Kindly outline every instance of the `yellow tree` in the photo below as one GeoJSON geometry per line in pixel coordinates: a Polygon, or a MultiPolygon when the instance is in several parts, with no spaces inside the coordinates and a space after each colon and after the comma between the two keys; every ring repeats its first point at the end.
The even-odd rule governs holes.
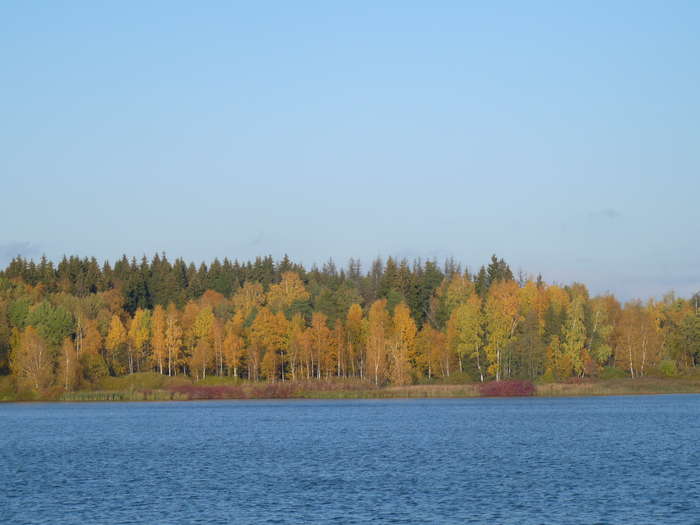
{"type": "Polygon", "coordinates": [[[228,368],[229,376],[232,371],[234,377],[238,378],[238,370],[242,363],[245,353],[244,328],[245,318],[242,311],[239,311],[225,324],[225,338],[223,344],[224,359],[228,368]]]}
{"type": "MultiPolygon", "coordinates": [[[[263,372],[268,379],[274,381],[279,376],[284,380],[285,359],[284,352],[287,346],[288,325],[283,313],[273,314],[268,307],[262,307],[258,313],[250,328],[251,356],[252,365],[257,368],[262,367],[264,359],[264,368],[263,372]],[[268,356],[265,361],[265,355],[272,353],[268,356]]],[[[253,370],[256,376],[258,370],[253,370]]]]}
{"type": "Polygon", "coordinates": [[[411,383],[411,373],[413,368],[416,332],[417,332],[415,323],[410,314],[410,309],[403,302],[396,306],[394,312],[390,350],[390,374],[392,383],[398,385],[405,385],[411,383]]]}
{"type": "Polygon", "coordinates": [[[638,301],[634,301],[625,305],[622,311],[618,328],[618,342],[615,352],[616,363],[622,368],[627,368],[633,378],[644,376],[649,367],[657,366],[661,356],[662,342],[655,318],[655,313],[650,310],[650,306],[645,307],[638,301]]]}
{"type": "Polygon", "coordinates": [[[298,274],[294,272],[283,272],[280,283],[271,285],[267,295],[267,303],[273,312],[285,311],[291,307],[294,303],[308,300],[310,296],[298,274]]]}
{"type": "Polygon", "coordinates": [[[21,333],[18,343],[12,350],[10,357],[10,369],[20,383],[24,383],[37,392],[50,386],[53,376],[53,359],[46,343],[33,326],[27,326],[21,333]]]}
{"type": "Polygon", "coordinates": [[[225,332],[224,325],[221,319],[215,317],[212,332],[213,349],[216,362],[217,374],[221,376],[223,375],[224,359],[224,348],[225,332]]]}
{"type": "Polygon", "coordinates": [[[298,312],[292,316],[289,324],[288,347],[288,357],[291,379],[296,381],[297,377],[297,372],[299,365],[303,360],[305,347],[305,325],[303,317],[298,312]]]}
{"type": "Polygon", "coordinates": [[[389,314],[386,307],[387,303],[386,299],[379,299],[372,304],[369,311],[368,317],[367,340],[366,344],[367,364],[368,369],[373,378],[376,386],[385,378],[387,362],[387,338],[389,334],[390,322],[389,314]]]}
{"type": "Polygon", "coordinates": [[[279,355],[275,352],[268,349],[264,353],[261,363],[261,371],[264,377],[273,382],[277,379],[277,371],[279,367],[279,355]]]}
{"type": "Polygon", "coordinates": [[[302,332],[300,342],[300,366],[303,366],[305,379],[311,379],[314,374],[314,364],[313,355],[314,357],[313,349],[314,343],[311,329],[309,327],[302,332]]]}
{"type": "Polygon", "coordinates": [[[111,319],[108,333],[106,339],[105,344],[110,353],[110,362],[113,370],[116,375],[123,373],[125,369],[122,356],[127,343],[128,336],[125,328],[117,314],[113,314],[111,319]]]}
{"type": "Polygon", "coordinates": [[[134,364],[136,364],[136,369],[140,371],[140,362],[148,358],[148,346],[150,339],[150,311],[138,308],[130,322],[128,333],[128,345],[127,347],[128,353],[130,374],[134,372],[134,364]]]}
{"type": "Polygon", "coordinates": [[[64,389],[67,391],[73,390],[78,382],[79,376],[79,362],[73,342],[69,337],[65,337],[61,347],[58,372],[59,378],[64,389]]]}
{"type": "Polygon", "coordinates": [[[284,382],[286,374],[286,353],[288,342],[289,324],[282,312],[278,312],[274,314],[266,308],[263,309],[266,311],[265,319],[266,323],[265,327],[265,331],[262,335],[261,340],[267,359],[263,366],[266,377],[270,380],[275,381],[278,377],[284,382]]]}
{"type": "Polygon", "coordinates": [[[606,365],[609,361],[612,354],[612,349],[611,338],[614,328],[615,314],[619,309],[619,303],[610,294],[593,298],[590,303],[591,309],[591,327],[587,346],[594,360],[598,367],[606,365]]]}
{"type": "MultiPolygon", "coordinates": [[[[180,316],[180,321],[183,333],[186,337],[190,337],[196,319],[202,307],[195,301],[189,300],[185,305],[180,316]]],[[[189,341],[185,341],[186,345],[189,341]]]]}
{"type": "Polygon", "coordinates": [[[246,281],[243,285],[234,295],[232,299],[235,311],[243,312],[244,318],[247,318],[253,310],[258,310],[264,304],[265,296],[262,284],[255,282],[246,281]]]}
{"type": "Polygon", "coordinates": [[[166,356],[168,367],[168,377],[177,373],[177,364],[180,359],[180,354],[183,342],[183,332],[178,319],[178,312],[174,304],[170,303],[167,311],[165,323],[165,336],[164,340],[166,352],[166,356]]]}
{"type": "Polygon", "coordinates": [[[349,356],[352,375],[357,375],[358,371],[361,378],[363,376],[365,365],[365,326],[362,309],[358,303],[353,303],[349,309],[346,318],[346,331],[347,343],[346,347],[349,356]]]}
{"type": "Polygon", "coordinates": [[[86,319],[84,322],[84,333],[80,353],[98,355],[101,351],[103,342],[102,337],[98,328],[97,321],[93,319],[86,319]]]}
{"type": "Polygon", "coordinates": [[[489,289],[485,310],[485,319],[488,332],[488,342],[485,348],[487,358],[489,362],[488,373],[494,376],[499,381],[504,375],[508,378],[510,370],[510,360],[504,358],[506,347],[511,340],[521,318],[518,305],[518,285],[514,281],[508,280],[494,282],[489,289]]]}
{"type": "Polygon", "coordinates": [[[78,355],[79,367],[79,372],[81,377],[89,381],[94,382],[108,373],[106,364],[107,358],[104,349],[103,338],[98,328],[98,322],[94,319],[84,319],[84,332],[81,347],[80,355],[78,355]]]}
{"type": "Polygon", "coordinates": [[[566,310],[570,301],[570,297],[566,290],[556,285],[552,285],[547,288],[547,298],[548,306],[556,318],[564,319],[566,315],[566,310]]]}
{"type": "Polygon", "coordinates": [[[445,334],[433,328],[426,322],[417,335],[415,344],[416,352],[416,363],[419,371],[430,379],[438,372],[442,370],[444,357],[450,358],[445,351],[446,343],[445,334]]]}
{"type": "Polygon", "coordinates": [[[289,322],[286,318],[283,312],[277,312],[274,316],[274,320],[273,327],[267,341],[267,346],[276,354],[279,367],[276,371],[283,382],[286,378],[289,326],[289,322]]]}
{"type": "Polygon", "coordinates": [[[339,353],[337,340],[335,331],[328,326],[327,329],[327,340],[325,345],[318,350],[320,350],[319,357],[319,362],[321,366],[321,372],[322,376],[329,378],[335,373],[337,365],[337,360],[339,353]]]}
{"type": "Polygon", "coordinates": [[[312,314],[311,326],[309,330],[311,341],[311,367],[313,372],[315,362],[315,372],[317,378],[321,378],[322,371],[330,368],[326,365],[330,362],[329,356],[331,343],[331,333],[327,323],[327,316],[319,311],[312,314]]]}
{"type": "Polygon", "coordinates": [[[198,340],[193,349],[189,361],[190,370],[192,375],[197,380],[206,378],[206,372],[211,360],[212,350],[211,344],[208,338],[202,338],[198,340]]]}
{"type": "Polygon", "coordinates": [[[545,285],[541,285],[529,279],[519,291],[520,295],[520,308],[525,318],[528,312],[534,311],[538,322],[540,336],[543,334],[545,325],[545,314],[549,305],[549,298],[545,285]]]}
{"type": "Polygon", "coordinates": [[[227,303],[225,296],[219,292],[212,290],[206,290],[199,300],[200,306],[202,307],[209,306],[215,312],[221,305],[227,303]]]}
{"type": "Polygon", "coordinates": [[[348,346],[345,327],[339,319],[335,324],[331,337],[332,341],[333,356],[335,361],[335,373],[337,377],[347,376],[347,368],[348,346]]]}
{"type": "Polygon", "coordinates": [[[194,340],[198,341],[202,339],[206,339],[211,340],[212,337],[215,318],[211,307],[207,305],[198,312],[192,327],[192,335],[194,340]]]}
{"type": "Polygon", "coordinates": [[[521,310],[524,312],[528,312],[533,309],[535,309],[535,307],[539,293],[539,287],[534,281],[528,280],[519,290],[520,301],[519,301],[521,310]]]}
{"type": "MultiPolygon", "coordinates": [[[[262,337],[259,334],[259,327],[261,323],[256,324],[255,319],[247,330],[247,340],[249,341],[246,364],[247,366],[247,378],[256,382],[259,378],[260,367],[264,350],[262,337]]],[[[255,316],[258,320],[259,314],[255,316]]]]}
{"type": "MultiPolygon", "coordinates": [[[[660,362],[664,355],[666,344],[665,338],[666,332],[664,329],[665,316],[664,303],[655,301],[652,297],[647,303],[646,310],[650,319],[651,328],[649,336],[649,366],[657,366],[660,362]]],[[[695,314],[700,313],[700,308],[697,308],[695,314]]]]}
{"type": "Polygon", "coordinates": [[[166,328],[166,314],[164,309],[161,305],[157,305],[153,311],[151,327],[151,346],[153,353],[153,360],[160,374],[164,374],[164,365],[167,359],[166,328]]]}
{"type": "Polygon", "coordinates": [[[571,375],[572,366],[568,359],[568,355],[563,352],[560,338],[557,334],[551,337],[547,350],[545,366],[545,378],[548,380],[552,380],[556,378],[564,378],[571,375]]]}
{"type": "Polygon", "coordinates": [[[191,346],[190,367],[193,373],[198,377],[205,378],[207,369],[211,364],[213,360],[213,331],[215,318],[211,306],[207,305],[199,310],[191,327],[189,341],[191,346]]]}
{"type": "Polygon", "coordinates": [[[447,314],[449,315],[459,306],[464,303],[475,294],[475,286],[473,282],[465,276],[456,272],[450,280],[447,288],[445,298],[447,310],[447,314]]]}
{"type": "Polygon", "coordinates": [[[197,343],[196,332],[194,327],[197,318],[201,310],[201,305],[195,301],[191,300],[186,303],[179,320],[182,331],[182,346],[177,365],[179,365],[184,373],[186,373],[193,350],[197,343]]]}
{"type": "Polygon", "coordinates": [[[483,343],[483,322],[481,310],[481,300],[475,293],[453,311],[448,322],[447,331],[448,344],[453,353],[459,357],[460,372],[463,371],[462,361],[466,357],[473,358],[475,362],[480,375],[480,380],[484,382],[484,372],[482,368],[482,362],[481,355],[483,343]]]}

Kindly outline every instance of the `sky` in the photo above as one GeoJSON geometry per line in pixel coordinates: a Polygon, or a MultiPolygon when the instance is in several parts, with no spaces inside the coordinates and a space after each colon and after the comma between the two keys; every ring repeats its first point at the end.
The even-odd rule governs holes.
{"type": "Polygon", "coordinates": [[[686,297],[700,289],[700,2],[536,2],[363,2],[9,1],[0,5],[0,267],[16,255],[56,258],[72,254],[108,259],[159,252],[197,262],[226,257],[244,260],[268,254],[309,264],[360,258],[367,269],[373,257],[453,258],[475,271],[494,253],[527,274],[541,273],[548,282],[585,282],[593,293],[613,292],[623,299],[654,297],[671,290],[686,297]]]}

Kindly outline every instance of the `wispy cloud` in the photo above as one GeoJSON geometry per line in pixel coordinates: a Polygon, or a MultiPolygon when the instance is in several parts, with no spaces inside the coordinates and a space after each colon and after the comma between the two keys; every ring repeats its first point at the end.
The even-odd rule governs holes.
{"type": "Polygon", "coordinates": [[[255,236],[251,238],[247,241],[243,243],[242,242],[242,246],[247,247],[255,247],[261,245],[265,237],[263,232],[259,231],[256,236],[255,236]]]}
{"type": "Polygon", "coordinates": [[[600,210],[589,213],[590,218],[600,218],[604,219],[613,220],[620,218],[622,215],[618,210],[611,208],[607,208],[600,210]]]}

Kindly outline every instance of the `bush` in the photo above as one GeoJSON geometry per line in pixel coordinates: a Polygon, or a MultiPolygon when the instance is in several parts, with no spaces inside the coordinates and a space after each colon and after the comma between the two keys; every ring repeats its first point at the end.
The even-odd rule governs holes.
{"type": "Polygon", "coordinates": [[[535,386],[531,381],[510,380],[508,381],[494,381],[483,383],[479,385],[479,392],[482,397],[510,397],[533,396],[535,392],[535,386]]]}
{"type": "Polygon", "coordinates": [[[236,386],[245,382],[241,379],[230,376],[220,376],[208,375],[206,378],[196,381],[196,384],[200,386],[236,386]]]}
{"type": "Polygon", "coordinates": [[[604,367],[599,376],[600,379],[618,379],[628,377],[627,372],[618,368],[614,367],[604,367]]]}
{"type": "Polygon", "coordinates": [[[109,370],[102,356],[98,354],[84,353],[80,358],[81,365],[84,379],[91,385],[98,384],[103,379],[109,375],[109,370]]]}
{"type": "Polygon", "coordinates": [[[658,367],[660,371],[664,376],[668,377],[672,377],[678,375],[678,370],[675,361],[671,360],[664,360],[660,362],[658,367]]]}

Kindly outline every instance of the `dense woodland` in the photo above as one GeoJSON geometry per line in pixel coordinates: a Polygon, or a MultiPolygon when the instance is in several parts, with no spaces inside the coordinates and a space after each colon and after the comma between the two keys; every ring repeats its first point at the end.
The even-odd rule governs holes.
{"type": "Polygon", "coordinates": [[[441,265],[434,261],[376,260],[366,270],[354,259],[343,269],[331,262],[308,270],[286,258],[277,263],[269,256],[245,263],[218,260],[197,267],[180,259],[170,262],[164,254],[138,260],[125,257],[113,264],[100,264],[93,258],[66,257],[56,265],[44,258],[37,262],[17,257],[0,274],[0,374],[12,376],[16,388],[41,392],[49,388],[69,390],[95,388],[102,378],[148,370],[167,375],[187,375],[196,381],[215,374],[245,381],[272,381],[356,378],[379,385],[442,381],[483,381],[515,378],[547,381],[626,374],[632,377],[681,374],[693,370],[700,360],[700,295],[685,300],[669,294],[660,301],[632,301],[622,305],[612,294],[591,297],[584,284],[549,285],[540,277],[515,276],[505,261],[495,257],[473,274],[451,260],[441,265]]]}

